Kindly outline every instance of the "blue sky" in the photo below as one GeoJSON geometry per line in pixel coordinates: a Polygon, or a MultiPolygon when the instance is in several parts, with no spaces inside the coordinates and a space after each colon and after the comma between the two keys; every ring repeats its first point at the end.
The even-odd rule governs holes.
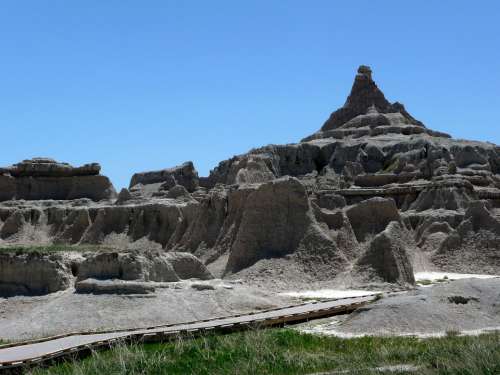
{"type": "Polygon", "coordinates": [[[319,129],[330,113],[344,103],[358,65],[367,64],[372,67],[375,79],[389,100],[403,102],[410,113],[433,129],[449,132],[456,137],[500,142],[498,113],[500,108],[500,1],[277,1],[167,1],[87,0],[83,1],[37,0],[2,0],[0,4],[0,109],[1,135],[0,166],[36,156],[48,156],[75,164],[98,161],[117,188],[126,187],[133,172],[165,168],[191,159],[202,176],[220,161],[258,146],[295,142],[319,129]]]}

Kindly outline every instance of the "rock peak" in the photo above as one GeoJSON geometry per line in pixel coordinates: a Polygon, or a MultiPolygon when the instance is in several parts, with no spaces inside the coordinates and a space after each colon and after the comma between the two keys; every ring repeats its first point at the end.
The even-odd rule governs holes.
{"type": "Polygon", "coordinates": [[[370,80],[371,78],[372,71],[370,67],[365,65],[360,65],[357,72],[358,72],[358,74],[367,76],[370,80]]]}
{"type": "Polygon", "coordinates": [[[365,65],[360,65],[357,71],[351,91],[343,107],[332,113],[330,117],[324,124],[321,130],[324,131],[344,127],[349,121],[358,116],[376,112],[381,114],[398,113],[402,115],[406,123],[419,126],[424,126],[421,122],[413,118],[404,108],[402,104],[398,103],[391,104],[385,97],[383,93],[378,87],[372,78],[372,71],[370,67],[365,65]]]}

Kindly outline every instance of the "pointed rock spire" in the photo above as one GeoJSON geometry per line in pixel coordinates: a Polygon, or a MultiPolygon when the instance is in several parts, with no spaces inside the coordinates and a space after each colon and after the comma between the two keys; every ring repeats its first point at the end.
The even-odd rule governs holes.
{"type": "Polygon", "coordinates": [[[326,121],[321,129],[322,131],[335,129],[340,127],[350,120],[357,116],[375,112],[382,113],[400,113],[410,123],[416,125],[423,126],[423,124],[414,118],[407,112],[402,104],[398,103],[391,104],[385,97],[383,93],[372,79],[372,71],[369,66],[361,65],[358,69],[351,91],[343,107],[332,113],[329,119],[326,121]]]}

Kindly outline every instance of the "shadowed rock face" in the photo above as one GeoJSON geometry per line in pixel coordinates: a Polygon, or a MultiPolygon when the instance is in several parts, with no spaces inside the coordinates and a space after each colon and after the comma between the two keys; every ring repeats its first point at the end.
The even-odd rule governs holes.
{"type": "Polygon", "coordinates": [[[12,200],[0,204],[0,244],[35,243],[103,244],[119,248],[154,248],[168,253],[172,251],[193,253],[217,276],[237,275],[243,277],[308,281],[350,278],[364,282],[413,283],[411,272],[440,267],[448,271],[500,273],[499,249],[500,235],[500,147],[489,143],[453,139],[446,134],[429,129],[410,115],[401,104],[389,102],[373,80],[371,70],[363,65],[358,71],[350,94],[344,106],[335,112],[318,132],[295,144],[263,146],[221,162],[205,177],[199,177],[192,163],[157,171],[138,173],[133,176],[129,188],[121,191],[118,198],[95,202],[89,191],[110,197],[105,186],[85,185],[86,178],[97,185],[98,170],[94,165],[74,169],[52,161],[39,159],[0,171],[0,200],[12,200]],[[57,188],[46,188],[49,179],[57,188]],[[65,178],[72,182],[63,189],[65,178]]]}
{"type": "Polygon", "coordinates": [[[133,175],[130,184],[131,188],[139,184],[144,185],[148,185],[158,183],[162,183],[164,188],[167,190],[177,185],[185,187],[188,191],[193,192],[198,187],[199,183],[198,175],[192,162],[187,162],[179,166],[167,169],[156,171],[137,173],[133,175]]]}
{"type": "Polygon", "coordinates": [[[415,283],[413,267],[411,263],[410,252],[414,246],[412,237],[400,223],[393,221],[387,227],[384,231],[380,233],[371,241],[368,249],[357,261],[355,265],[355,273],[363,275],[366,282],[372,282],[378,279],[388,283],[411,284],[415,283]]]}

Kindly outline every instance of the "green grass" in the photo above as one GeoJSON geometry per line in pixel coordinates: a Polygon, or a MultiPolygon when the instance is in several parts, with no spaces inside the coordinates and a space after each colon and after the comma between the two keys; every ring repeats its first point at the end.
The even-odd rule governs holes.
{"type": "Polygon", "coordinates": [[[416,338],[383,338],[369,337],[348,339],[302,334],[294,330],[286,329],[270,329],[272,330],[251,331],[223,336],[207,336],[191,340],[180,340],[176,342],[162,344],[120,345],[109,351],[97,352],[83,360],[63,363],[46,369],[33,369],[31,375],[66,374],[112,374],[227,375],[281,374],[286,375],[305,374],[333,370],[351,370],[357,374],[367,374],[374,373],[373,369],[381,366],[403,364],[418,366],[417,374],[500,374],[500,333],[495,333],[472,337],[451,336],[421,340],[416,338]]]}
{"type": "Polygon", "coordinates": [[[105,250],[110,250],[112,248],[98,245],[80,245],[58,244],[48,244],[46,245],[12,245],[4,246],[0,247],[0,252],[4,252],[25,253],[29,252],[48,253],[66,252],[70,251],[77,252],[100,251],[105,250]]]}
{"type": "Polygon", "coordinates": [[[430,280],[426,279],[422,279],[422,280],[417,281],[417,284],[424,285],[430,285],[434,283],[430,280]]]}

